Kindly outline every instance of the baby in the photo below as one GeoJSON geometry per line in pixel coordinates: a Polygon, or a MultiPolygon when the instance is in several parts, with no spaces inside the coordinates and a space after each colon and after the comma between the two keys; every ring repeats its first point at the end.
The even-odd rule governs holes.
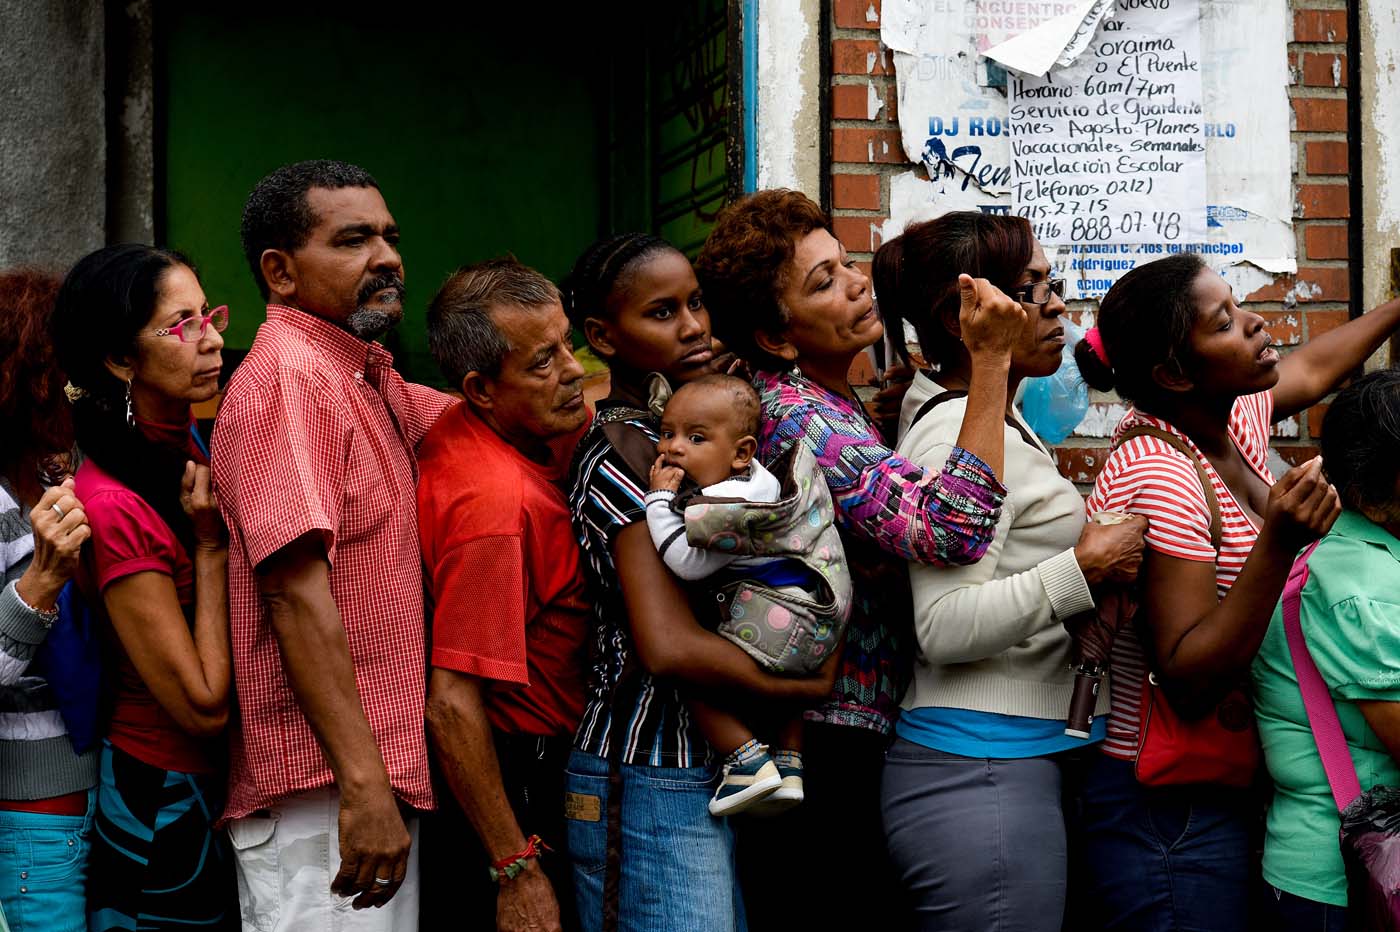
{"type": "MultiPolygon", "coordinates": [[[[744,380],[728,375],[709,375],[679,387],[663,411],[657,459],[650,472],[650,491],[645,498],[649,531],[665,564],[680,578],[691,581],[705,579],[735,600],[718,631],[751,653],[770,673],[808,673],[840,639],[849,602],[849,577],[832,524],[829,496],[809,457],[784,457],[784,464],[802,463],[808,480],[794,483],[789,508],[774,508],[771,503],[786,502],[783,483],[755,458],[761,406],[755,389],[744,380]],[[781,638],[776,662],[754,645],[763,638],[752,619],[737,625],[747,606],[757,615],[761,605],[769,618],[782,617],[781,628],[796,631],[800,625],[788,623],[789,607],[810,622],[811,639],[781,638]],[[701,487],[702,502],[683,515],[672,506],[685,476],[701,487]],[[694,538],[698,531],[714,550],[687,543],[687,525],[694,538]],[[759,505],[760,515],[742,513],[749,504],[759,505]],[[762,541],[740,540],[751,532],[762,541]]],[[[801,716],[784,720],[774,734],[773,751],[756,739],[753,729],[730,712],[692,698],[687,707],[710,744],[725,755],[722,778],[708,807],[711,815],[724,816],[747,810],[771,814],[802,802],[801,716]]]]}

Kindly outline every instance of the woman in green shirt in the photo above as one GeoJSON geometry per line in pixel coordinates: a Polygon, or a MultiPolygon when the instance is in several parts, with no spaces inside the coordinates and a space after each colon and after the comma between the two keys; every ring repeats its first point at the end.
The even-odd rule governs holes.
{"type": "MultiPolygon", "coordinates": [[[[1362,788],[1400,783],[1400,570],[1400,370],[1373,372],[1341,392],[1327,413],[1322,446],[1324,468],[1346,509],[1313,553],[1300,607],[1301,624],[1310,653],[1330,691],[1362,788]]],[[[1263,927],[1279,930],[1343,930],[1348,889],[1338,841],[1340,820],[1308,721],[1285,635],[1281,608],[1277,608],[1252,668],[1257,713],[1267,766],[1276,788],[1267,821],[1263,874],[1266,883],[1265,908],[1273,914],[1263,927]]]]}

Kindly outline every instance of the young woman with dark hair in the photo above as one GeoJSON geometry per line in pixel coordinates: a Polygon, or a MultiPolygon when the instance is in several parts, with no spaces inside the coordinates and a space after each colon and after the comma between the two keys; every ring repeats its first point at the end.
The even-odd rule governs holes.
{"type": "Polygon", "coordinates": [[[210,310],[193,267],[178,254],[138,244],[102,248],[79,261],[65,279],[53,318],[52,337],[73,389],[75,436],[84,460],[74,480],[93,532],[78,575],[89,604],[100,607],[110,635],[113,692],[108,733],[103,745],[88,900],[90,930],[149,928],[237,928],[238,920],[232,868],[223,833],[212,830],[220,812],[224,778],[218,741],[226,722],[231,692],[225,532],[210,485],[207,455],[195,430],[190,406],[217,394],[226,306],[210,310]]]}
{"type": "MultiPolygon", "coordinates": [[[[1010,401],[1022,379],[1055,373],[1064,343],[1062,282],[1050,279],[1050,265],[1025,219],[957,212],[911,226],[877,251],[874,272],[881,313],[897,335],[909,321],[919,336],[920,350],[937,371],[918,372],[904,402],[898,451],[926,469],[940,468],[954,453],[975,368],[959,313],[962,273],[983,276],[1025,310],[1001,374],[1006,400],[997,420],[1006,451],[1004,477],[1008,492],[991,546],[979,562],[963,567],[910,566],[917,659],[885,767],[881,793],[884,824],[892,858],[914,905],[917,929],[1010,927],[1048,932],[1061,928],[1066,904],[1068,846],[1061,806],[1066,752],[1084,747],[1084,740],[1064,734],[1072,687],[1070,622],[1095,609],[1095,593],[1101,584],[1132,581],[1142,556],[1142,521],[1106,526],[1086,523],[1082,500],[1010,401]]],[[[1102,724],[1096,723],[1091,739],[1102,740],[1102,724]]]]}
{"type": "Polygon", "coordinates": [[[1149,672],[1172,709],[1187,720],[1215,714],[1218,703],[1245,679],[1297,551],[1330,527],[1341,507],[1316,458],[1289,471],[1276,485],[1266,461],[1270,426],[1317,403],[1400,326],[1400,301],[1394,301],[1280,356],[1259,315],[1236,304],[1230,285],[1195,256],[1183,254],[1151,262],[1126,273],[1101,301],[1097,325],[1076,349],[1078,365],[1091,387],[1116,391],[1132,405],[1114,436],[1142,426],[1174,437],[1132,435],[1108,456],[1088,502],[1089,509],[1131,512],[1149,519],[1136,626],[1119,633],[1111,657],[1111,704],[1107,740],[1089,770],[1084,801],[1089,894],[1107,928],[1240,930],[1248,923],[1251,823],[1256,809],[1246,791],[1212,783],[1149,786],[1138,782],[1137,769],[1149,672]],[[1210,506],[1201,475],[1209,480],[1217,508],[1210,506]]]}
{"type": "Polygon", "coordinates": [[[53,685],[55,678],[44,657],[53,625],[60,622],[60,594],[77,568],[80,547],[90,534],[86,519],[66,474],[72,439],[62,376],[55,359],[47,329],[59,283],[53,276],[31,269],[0,271],[0,513],[0,879],[0,896],[12,932],[75,932],[86,929],[85,886],[91,835],[91,791],[97,780],[97,751],[89,747],[78,753],[53,685]]]}
{"type": "MultiPolygon", "coordinates": [[[[1324,471],[1336,488],[1344,510],[1308,559],[1309,576],[1300,594],[1299,620],[1308,651],[1330,695],[1361,790],[1400,785],[1400,689],[1395,672],[1400,662],[1400,492],[1400,371],[1389,369],[1370,373],[1340,392],[1328,409],[1321,445],[1324,471]]],[[[1348,882],[1338,841],[1340,819],[1302,698],[1279,604],[1251,668],[1257,716],[1268,769],[1274,784],[1264,843],[1261,928],[1286,932],[1341,932],[1348,927],[1348,882]]]]}
{"type": "Polygon", "coordinates": [[[594,600],[587,702],[566,775],[568,835],[581,923],[589,931],[603,928],[605,909],[615,908],[616,928],[641,932],[688,929],[722,932],[744,928],[744,912],[734,874],[733,836],[727,820],[712,817],[707,809],[720,763],[687,712],[680,689],[696,691],[718,702],[776,703],[785,714],[820,701],[830,690],[835,666],[829,662],[817,678],[780,678],[765,674],[743,650],[697,623],[684,591],[662,562],[648,530],[644,501],[650,468],[656,459],[660,413],[672,387],[708,374],[715,362],[707,312],[689,260],[664,240],[644,234],[625,234],[596,242],[585,251],[561,287],[570,319],[612,371],[611,395],[599,403],[593,427],[579,443],[572,467],[570,501],[594,600]]]}

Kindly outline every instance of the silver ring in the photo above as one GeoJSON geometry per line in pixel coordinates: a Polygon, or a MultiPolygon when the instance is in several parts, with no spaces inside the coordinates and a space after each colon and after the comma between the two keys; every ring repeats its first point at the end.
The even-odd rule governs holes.
{"type": "Polygon", "coordinates": [[[51,508],[58,514],[60,521],[65,517],[65,513],[57,502],[51,504],[51,508]]]}
{"type": "Polygon", "coordinates": [[[381,887],[389,885],[392,882],[392,878],[383,878],[376,876],[374,879],[374,884],[381,887]]]}

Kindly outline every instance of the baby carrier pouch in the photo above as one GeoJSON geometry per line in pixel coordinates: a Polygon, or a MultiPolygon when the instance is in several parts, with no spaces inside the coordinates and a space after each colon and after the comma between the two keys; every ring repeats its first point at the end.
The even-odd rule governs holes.
{"type": "Polygon", "coordinates": [[[759,580],[738,576],[713,588],[713,596],[720,619],[717,632],[739,646],[768,672],[790,675],[809,675],[819,667],[844,636],[852,595],[850,574],[834,520],[834,505],[810,451],[796,442],[768,467],[781,484],[779,500],[769,503],[694,495],[674,503],[684,513],[688,543],[693,546],[744,557],[789,559],[800,564],[812,586],[774,586],[759,580]]]}

